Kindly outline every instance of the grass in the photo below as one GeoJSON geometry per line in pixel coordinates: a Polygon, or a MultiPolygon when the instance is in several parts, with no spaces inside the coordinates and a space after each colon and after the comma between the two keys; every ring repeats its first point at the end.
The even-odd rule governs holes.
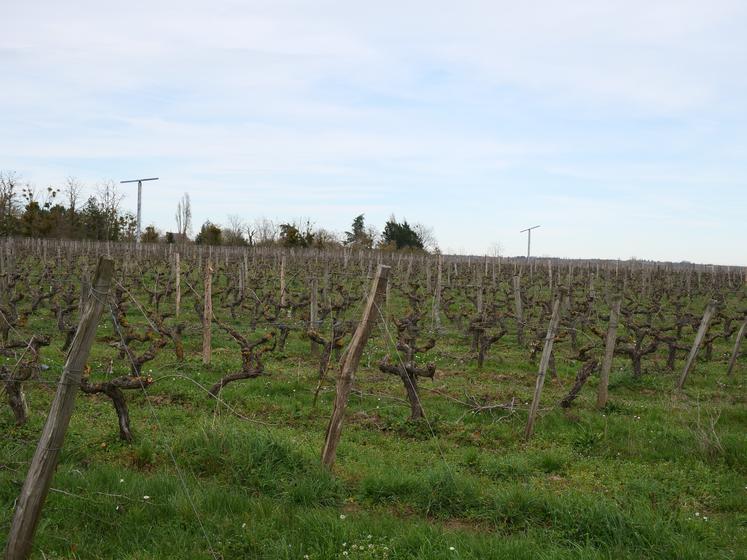
{"type": "MultiPolygon", "coordinates": [[[[250,558],[535,559],[650,558],[721,559],[744,558],[747,545],[747,415],[743,360],[735,382],[724,383],[721,352],[711,363],[699,362],[683,394],[672,393],[674,375],[655,368],[640,380],[632,380],[627,361],[615,362],[607,409],[594,410],[595,380],[591,380],[569,411],[554,407],[575,374],[573,364],[557,359],[563,386],[548,380],[534,438],[527,444],[521,438],[526,415],[523,407],[533,392],[535,370],[508,336],[492,350],[483,370],[477,372],[461,339],[442,340],[432,353],[440,372],[435,381],[423,381],[422,399],[429,420],[410,424],[400,379],[380,374],[373,366],[388,348],[383,335],[373,338],[363,358],[357,384],[365,394],[352,396],[334,475],[321,469],[319,457],[334,391],[323,391],[317,409],[311,406],[317,366],[308,354],[308,342],[292,334],[285,353],[268,359],[269,376],[228,385],[221,396],[231,409],[208,398],[203,388],[239,366],[239,352],[232,342],[216,330],[212,367],[200,365],[198,332],[186,336],[187,362],[177,365],[169,348],[147,367],[158,380],[147,393],[127,393],[136,441],[130,445],[119,441],[115,415],[107,398],[79,396],[60,462],[35,540],[35,558],[250,558]],[[466,393],[495,402],[516,401],[518,410],[475,414],[428,388],[462,399],[466,393]]],[[[8,407],[0,408],[0,545],[4,544],[15,502],[55,387],[32,383],[27,390],[33,417],[25,427],[15,427],[8,407]]],[[[114,350],[100,343],[89,360],[95,370],[103,371],[114,350]]],[[[55,343],[42,354],[51,371],[58,371],[64,358],[55,343]]],[[[55,333],[53,323],[45,318],[32,326],[39,332],[55,333]]],[[[126,364],[115,361],[115,372],[126,372],[126,364]]]]}

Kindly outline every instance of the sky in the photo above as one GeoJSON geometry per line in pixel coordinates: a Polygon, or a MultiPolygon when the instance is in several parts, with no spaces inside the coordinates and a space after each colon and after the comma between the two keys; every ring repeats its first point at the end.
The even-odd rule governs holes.
{"type": "MultiPolygon", "coordinates": [[[[281,221],[308,218],[318,225],[342,233],[361,212],[379,230],[390,215],[432,227],[443,252],[483,254],[499,246],[504,256],[526,253],[525,227],[542,224],[532,235],[532,255],[577,258],[631,258],[747,265],[747,3],[743,0],[656,0],[396,1],[146,1],[108,2],[0,1],[0,76],[0,170],[13,170],[40,189],[74,175],[92,188],[101,181],[158,176],[160,181],[144,184],[143,223],[172,231],[178,197],[190,193],[195,229],[206,219],[225,224],[233,214],[249,222],[262,216],[281,221]]],[[[136,210],[136,187],[123,185],[125,207],[136,210]]]]}

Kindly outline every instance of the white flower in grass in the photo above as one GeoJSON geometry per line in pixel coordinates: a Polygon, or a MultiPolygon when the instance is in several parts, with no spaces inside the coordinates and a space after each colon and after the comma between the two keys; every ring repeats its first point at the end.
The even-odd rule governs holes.
{"type": "Polygon", "coordinates": [[[455,547],[454,546],[450,546],[449,549],[451,551],[455,551],[455,547]]]}
{"type": "Polygon", "coordinates": [[[150,496],[146,495],[144,495],[143,498],[143,500],[149,500],[150,498],[150,496]]]}
{"type": "Polygon", "coordinates": [[[340,517],[339,515],[340,520],[344,520],[346,519],[346,515],[344,514],[340,514],[340,517]]]}

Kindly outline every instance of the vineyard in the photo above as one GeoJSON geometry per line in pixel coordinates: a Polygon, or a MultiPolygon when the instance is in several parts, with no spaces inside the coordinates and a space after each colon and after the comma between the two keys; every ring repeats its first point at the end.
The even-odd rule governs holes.
{"type": "Polygon", "coordinates": [[[747,318],[747,269],[668,263],[450,256],[378,251],[214,247],[9,239],[0,245],[0,545],[6,547],[25,479],[57,392],[73,387],[75,406],[33,540],[33,558],[245,558],[290,559],[365,558],[473,559],[492,558],[743,558],[747,547],[747,361],[740,354],[747,318]],[[64,365],[79,349],[85,306],[97,307],[89,352],[79,369],[64,365]],[[112,277],[103,291],[97,269],[113,262],[112,277]]]}

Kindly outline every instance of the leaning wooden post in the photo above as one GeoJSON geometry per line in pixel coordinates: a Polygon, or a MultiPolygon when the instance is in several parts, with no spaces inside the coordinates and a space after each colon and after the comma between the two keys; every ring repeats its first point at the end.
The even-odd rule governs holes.
{"type": "Polygon", "coordinates": [[[211,338],[212,302],[212,265],[209,259],[205,268],[204,285],[203,327],[203,346],[202,357],[203,365],[209,366],[211,362],[211,338]]]}
{"type": "Polygon", "coordinates": [[[515,308],[515,313],[517,325],[517,338],[519,346],[524,346],[524,328],[523,309],[520,288],[520,276],[516,275],[513,278],[514,304],[515,308]]]}
{"type": "Polygon", "coordinates": [[[683,388],[689,373],[693,366],[703,340],[707,332],[711,320],[716,310],[717,301],[711,300],[706,308],[686,363],[681,375],[676,385],[676,389],[680,390],[683,388]]]}
{"type": "Polygon", "coordinates": [[[739,354],[740,345],[743,338],[747,329],[747,318],[746,316],[737,334],[736,339],[732,353],[727,370],[727,377],[731,377],[739,354]]]}
{"type": "Polygon", "coordinates": [[[174,274],[175,276],[175,316],[178,320],[180,313],[181,296],[180,271],[180,253],[176,251],[175,256],[174,274]]]}
{"type": "Polygon", "coordinates": [[[363,350],[376,321],[381,314],[380,308],[387,286],[390,267],[379,264],[361,320],[354,334],[349,347],[344,355],[336,383],[336,394],[333,411],[327,430],[324,446],[322,452],[322,463],[326,468],[331,469],[336,457],[336,449],[341,435],[345,409],[352,387],[353,381],[363,350]]]}
{"type": "Polygon", "coordinates": [[[534,394],[525,430],[524,437],[528,441],[532,434],[541,396],[544,381],[552,353],[552,349],[555,337],[556,336],[560,318],[560,309],[561,301],[564,297],[565,290],[563,288],[554,301],[552,313],[546,336],[543,350],[540,361],[534,394]]]}
{"type": "Polygon", "coordinates": [[[30,556],[33,538],[54,473],[73,409],[81,378],[90,350],[95,338],[96,331],[109,291],[114,268],[112,260],[100,257],[95,278],[73,341],[46,421],[17,503],[5,550],[5,560],[23,560],[30,556]]]}
{"type": "Polygon", "coordinates": [[[597,408],[602,408],[606,406],[608,398],[608,392],[609,376],[611,369],[614,355],[621,304],[621,296],[616,296],[613,301],[610,312],[610,316],[605,346],[605,351],[602,364],[596,404],[597,408]]]}

